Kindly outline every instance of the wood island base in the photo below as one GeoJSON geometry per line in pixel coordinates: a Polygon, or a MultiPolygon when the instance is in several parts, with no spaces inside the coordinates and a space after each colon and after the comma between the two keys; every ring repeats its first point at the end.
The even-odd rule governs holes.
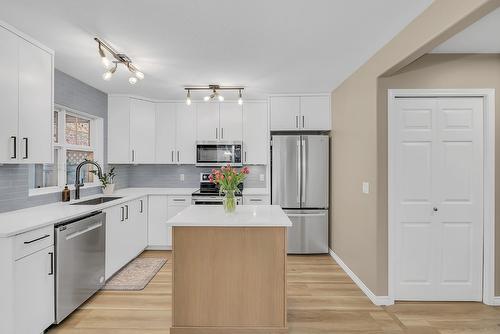
{"type": "Polygon", "coordinates": [[[170,332],[174,334],[255,334],[277,334],[288,333],[287,325],[286,284],[286,266],[287,232],[286,227],[213,227],[209,226],[195,227],[173,226],[173,295],[172,326],[170,332]]]}

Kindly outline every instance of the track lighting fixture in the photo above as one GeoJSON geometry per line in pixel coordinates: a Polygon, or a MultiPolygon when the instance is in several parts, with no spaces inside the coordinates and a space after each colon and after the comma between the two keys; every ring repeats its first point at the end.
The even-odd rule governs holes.
{"type": "Polygon", "coordinates": [[[142,72],[133,65],[132,60],[126,55],[122,53],[119,53],[106,43],[97,37],[93,39],[98,43],[98,51],[102,62],[104,66],[107,70],[102,76],[104,80],[109,81],[112,77],[112,75],[116,72],[118,64],[123,64],[132,74],[129,78],[129,83],[134,86],[138,81],[144,79],[144,73],[142,72]],[[107,58],[105,50],[116,60],[112,61],[107,58]],[[115,67],[111,67],[113,63],[115,67]]]}
{"type": "Polygon", "coordinates": [[[239,93],[238,104],[241,105],[243,104],[242,93],[243,87],[227,87],[216,85],[210,85],[206,86],[185,87],[187,94],[186,104],[189,105],[191,104],[191,90],[201,90],[210,91],[211,93],[205,96],[204,96],[203,100],[207,102],[216,99],[221,102],[225,100],[225,96],[221,95],[219,91],[224,90],[237,90],[239,93]]]}

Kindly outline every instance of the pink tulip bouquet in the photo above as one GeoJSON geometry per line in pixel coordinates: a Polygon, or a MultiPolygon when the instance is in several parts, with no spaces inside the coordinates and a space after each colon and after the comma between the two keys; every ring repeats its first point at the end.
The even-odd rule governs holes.
{"type": "Polygon", "coordinates": [[[224,208],[227,213],[235,212],[236,205],[235,194],[240,192],[240,189],[238,187],[244,180],[249,172],[249,170],[246,166],[238,170],[228,165],[222,167],[218,170],[214,169],[209,177],[210,182],[218,185],[220,194],[224,194],[224,208]]]}

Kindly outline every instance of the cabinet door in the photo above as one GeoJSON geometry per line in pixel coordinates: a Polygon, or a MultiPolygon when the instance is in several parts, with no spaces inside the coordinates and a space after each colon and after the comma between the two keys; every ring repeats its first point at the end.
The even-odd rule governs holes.
{"type": "Polygon", "coordinates": [[[269,137],[268,120],[267,103],[254,103],[248,102],[243,105],[243,163],[248,164],[263,165],[267,164],[269,151],[269,137]]]}
{"type": "Polygon", "coordinates": [[[196,164],[196,123],[197,125],[196,112],[197,106],[195,105],[188,106],[183,103],[176,103],[176,146],[177,150],[175,159],[178,164],[196,164]]]}
{"type": "Polygon", "coordinates": [[[271,130],[299,130],[300,103],[300,97],[270,97],[271,130]]]}
{"type": "Polygon", "coordinates": [[[171,245],[171,228],[168,228],[166,222],[168,219],[167,205],[168,197],[166,196],[150,196],[148,206],[149,204],[148,237],[148,245],[155,247],[166,247],[171,245]]]}
{"type": "Polygon", "coordinates": [[[147,223],[148,211],[148,206],[147,197],[143,197],[128,203],[127,202],[129,212],[128,213],[127,223],[128,227],[127,234],[130,239],[130,243],[127,250],[130,250],[128,261],[132,260],[134,258],[138,255],[147,247],[148,238],[147,223]]]}
{"type": "Polygon", "coordinates": [[[220,130],[220,134],[219,139],[225,141],[242,141],[242,106],[235,102],[226,102],[220,104],[219,121],[220,130]]]}
{"type": "Polygon", "coordinates": [[[131,159],[130,142],[130,99],[127,97],[123,97],[109,96],[108,101],[108,163],[113,163],[117,164],[124,163],[130,163],[131,159]]]}
{"type": "Polygon", "coordinates": [[[168,164],[172,164],[176,162],[176,148],[175,144],[176,138],[176,103],[156,103],[156,163],[168,164]]]}
{"type": "Polygon", "coordinates": [[[125,204],[112,207],[105,210],[106,216],[106,241],[105,264],[105,278],[107,280],[114,274],[124,265],[128,262],[126,253],[129,240],[128,240],[130,236],[127,233],[127,222],[125,218],[125,204]]]}
{"type": "Polygon", "coordinates": [[[300,124],[301,128],[307,130],[331,130],[331,123],[330,96],[306,96],[300,98],[300,112],[301,110],[300,124]]]}
{"type": "Polygon", "coordinates": [[[32,333],[41,333],[53,323],[55,319],[54,308],[54,246],[51,246],[25,257],[15,261],[15,323],[16,328],[15,333],[19,334],[32,333]]]}
{"type": "Polygon", "coordinates": [[[0,45],[2,45],[2,52],[0,52],[0,80],[0,163],[16,163],[20,155],[17,150],[19,141],[18,134],[18,79],[19,75],[18,68],[18,37],[1,27],[0,28],[0,45]]]}
{"type": "Polygon", "coordinates": [[[154,103],[135,99],[131,99],[130,112],[130,146],[132,158],[132,163],[155,163],[155,107],[154,103]]]}
{"type": "Polygon", "coordinates": [[[270,199],[268,195],[244,195],[243,198],[243,204],[246,205],[269,205],[270,203],[270,199]]]}
{"type": "Polygon", "coordinates": [[[52,135],[53,91],[53,59],[52,55],[30,43],[20,38],[19,40],[19,139],[21,159],[18,161],[28,163],[51,163],[53,160],[53,154],[52,145],[53,139],[52,135]]]}
{"type": "Polygon", "coordinates": [[[206,102],[197,104],[197,141],[212,141],[220,139],[219,128],[219,103],[215,102],[206,102]]]}

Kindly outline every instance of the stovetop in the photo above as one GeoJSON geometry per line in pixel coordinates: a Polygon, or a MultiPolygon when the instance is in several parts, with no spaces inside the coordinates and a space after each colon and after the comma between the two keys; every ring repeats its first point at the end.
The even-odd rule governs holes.
{"type": "MultiPolygon", "coordinates": [[[[200,176],[200,189],[192,193],[192,196],[220,196],[219,193],[219,187],[215,184],[210,182],[209,179],[210,173],[201,173],[200,176]]],[[[241,194],[243,190],[243,184],[240,184],[238,187],[240,191],[240,192],[234,195],[238,196],[242,196],[241,194]]]]}

